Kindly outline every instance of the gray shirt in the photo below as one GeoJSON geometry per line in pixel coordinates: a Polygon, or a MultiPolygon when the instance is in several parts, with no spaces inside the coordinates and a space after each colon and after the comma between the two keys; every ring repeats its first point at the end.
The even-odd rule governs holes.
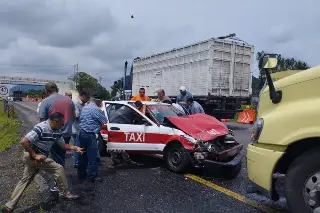
{"type": "Polygon", "coordinates": [[[75,112],[75,107],[73,101],[68,97],[57,93],[51,95],[43,100],[40,106],[39,111],[39,115],[40,119],[48,119],[50,114],[52,114],[56,112],[58,112],[64,115],[64,125],[61,130],[62,130],[62,133],[63,137],[71,137],[72,135],[72,126],[74,118],[75,112]]]}
{"type": "Polygon", "coordinates": [[[176,103],[183,102],[187,102],[185,101],[189,98],[192,98],[193,97],[191,93],[187,91],[186,91],[185,95],[180,94],[180,95],[177,96],[177,97],[176,103]]]}
{"type": "Polygon", "coordinates": [[[75,107],[75,112],[76,118],[73,123],[72,128],[72,134],[77,134],[79,131],[79,126],[80,120],[79,122],[80,114],[84,106],[84,104],[78,97],[74,102],[73,100],[75,107]]]}

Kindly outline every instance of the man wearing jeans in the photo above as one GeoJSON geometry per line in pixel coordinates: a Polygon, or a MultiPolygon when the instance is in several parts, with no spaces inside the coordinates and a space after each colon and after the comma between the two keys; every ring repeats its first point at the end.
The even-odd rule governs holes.
{"type": "Polygon", "coordinates": [[[89,178],[87,179],[92,182],[99,180],[98,175],[98,170],[100,162],[100,159],[98,145],[98,135],[100,131],[102,125],[108,122],[106,117],[103,111],[101,110],[102,98],[100,94],[94,95],[89,104],[83,107],[82,111],[80,115],[79,133],[79,137],[80,147],[84,148],[85,152],[79,157],[78,176],[79,179],[89,178]]]}
{"type": "MultiPolygon", "coordinates": [[[[75,113],[76,117],[73,123],[72,127],[72,131],[73,139],[75,143],[76,146],[80,146],[79,139],[78,141],[79,125],[79,120],[82,109],[88,101],[89,101],[90,97],[85,91],[81,91],[83,92],[80,92],[78,98],[74,101],[75,109],[75,113]]],[[[77,168],[79,163],[78,157],[79,155],[78,153],[74,152],[74,167],[77,168]]]]}

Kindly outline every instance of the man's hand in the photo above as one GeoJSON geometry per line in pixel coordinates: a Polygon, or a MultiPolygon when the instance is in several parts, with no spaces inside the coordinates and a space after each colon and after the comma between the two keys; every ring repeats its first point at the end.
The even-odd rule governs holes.
{"type": "Polygon", "coordinates": [[[38,163],[39,163],[43,162],[46,158],[47,157],[41,154],[35,154],[37,155],[33,156],[33,159],[38,163]]]}
{"type": "Polygon", "coordinates": [[[84,149],[77,146],[74,146],[74,151],[79,153],[83,153],[84,151],[84,149]]]}

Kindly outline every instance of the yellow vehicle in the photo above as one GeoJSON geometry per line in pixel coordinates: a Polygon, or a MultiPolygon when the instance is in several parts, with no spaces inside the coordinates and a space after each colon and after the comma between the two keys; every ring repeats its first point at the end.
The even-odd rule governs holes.
{"type": "Polygon", "coordinates": [[[309,69],[273,82],[271,78],[269,69],[277,67],[278,55],[270,54],[262,57],[259,63],[259,68],[266,72],[267,81],[269,86],[263,89],[260,95],[260,102],[258,108],[258,117],[253,129],[251,136],[251,143],[248,147],[247,160],[248,175],[250,180],[258,192],[273,200],[278,200],[279,196],[275,188],[275,182],[281,176],[285,176],[285,193],[290,212],[297,213],[320,212],[320,66],[309,69]]]}

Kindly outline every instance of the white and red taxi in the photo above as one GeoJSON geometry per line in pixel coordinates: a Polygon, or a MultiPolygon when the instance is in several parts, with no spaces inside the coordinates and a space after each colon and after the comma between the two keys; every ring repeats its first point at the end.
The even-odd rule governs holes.
{"type": "Polygon", "coordinates": [[[183,172],[189,165],[204,167],[209,167],[216,166],[229,169],[224,177],[233,178],[237,176],[241,168],[242,158],[241,152],[243,145],[236,142],[231,131],[222,123],[215,118],[211,116],[204,114],[187,115],[186,113],[179,110],[172,105],[154,102],[142,102],[146,107],[145,115],[137,109],[132,101],[104,101],[102,109],[110,122],[102,127],[101,134],[106,143],[108,152],[117,151],[126,151],[127,153],[156,154],[162,154],[165,161],[169,169],[178,173],[183,172]]]}

